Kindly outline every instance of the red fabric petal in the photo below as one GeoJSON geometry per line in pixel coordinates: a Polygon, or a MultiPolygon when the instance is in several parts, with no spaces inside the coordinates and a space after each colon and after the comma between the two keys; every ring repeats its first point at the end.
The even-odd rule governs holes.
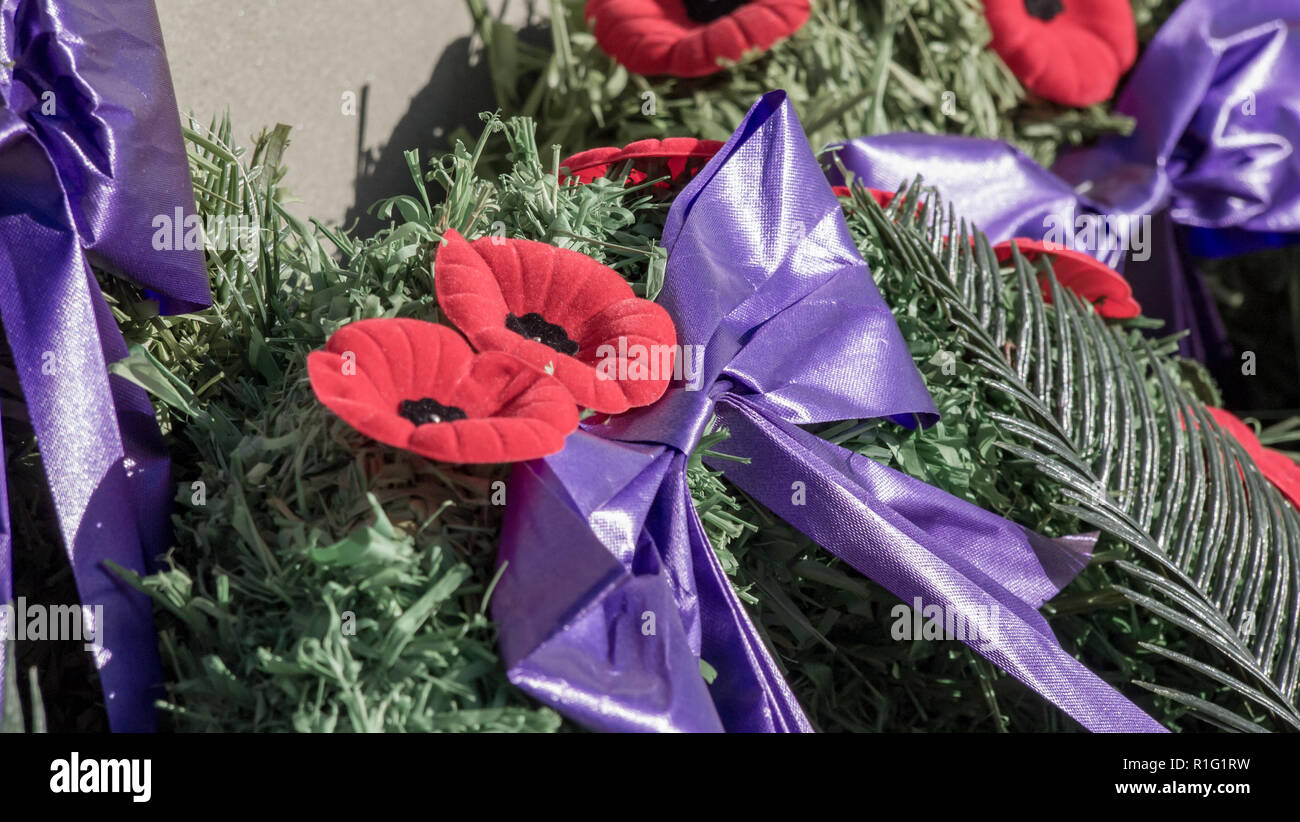
{"type": "Polygon", "coordinates": [[[894,192],[890,192],[869,188],[868,191],[874,200],[883,208],[888,207],[892,202],[895,196],[894,192]]]}
{"type": "Polygon", "coordinates": [[[1300,467],[1291,458],[1280,452],[1273,449],[1263,448],[1261,454],[1255,458],[1256,463],[1265,477],[1280,490],[1285,497],[1296,507],[1300,509],[1300,467]]]}
{"type": "Polygon", "coordinates": [[[564,159],[560,165],[561,179],[574,179],[581,184],[587,184],[605,175],[610,165],[617,161],[613,159],[622,150],[616,147],[598,147],[574,154],[564,159]]]}
{"type": "Polygon", "coordinates": [[[991,47],[1030,91],[1047,99],[1070,106],[1081,107],[1104,101],[1113,95],[1119,79],[1134,63],[1137,53],[1136,25],[1129,0],[1061,0],[1064,9],[1048,22],[1028,14],[1024,0],[984,0],[985,13],[993,36],[991,47]]]}
{"type": "Polygon", "coordinates": [[[1228,411],[1219,408],[1207,407],[1207,411],[1224,430],[1240,443],[1256,464],[1265,478],[1275,485],[1292,504],[1300,508],[1300,466],[1284,454],[1275,450],[1264,447],[1259,441],[1252,428],[1228,411]]]}
{"type": "Polygon", "coordinates": [[[721,60],[736,62],[749,50],[765,51],[803,26],[810,14],[810,0],[754,0],[715,20],[705,23],[694,21],[687,15],[682,0],[588,0],[584,15],[602,49],[630,71],[644,75],[666,74],[681,77],[699,77],[722,70],[721,60]]]}
{"type": "MultiPolygon", "coordinates": [[[[694,175],[724,144],[720,141],[681,137],[650,139],[633,142],[622,148],[610,147],[594,148],[572,155],[560,163],[562,178],[586,184],[606,175],[610,169],[631,160],[635,164],[628,177],[628,183],[634,185],[642,182],[650,176],[663,176],[655,166],[665,167],[673,179],[694,175]]],[[[664,181],[659,187],[670,188],[670,182],[664,181]]]]}
{"type": "Polygon", "coordinates": [[[408,319],[369,319],[348,324],[331,336],[324,350],[311,352],[307,359],[308,375],[317,398],[354,428],[373,439],[441,461],[463,463],[497,463],[532,459],[560,451],[568,434],[577,428],[578,414],[571,395],[557,380],[517,359],[501,353],[474,354],[463,338],[447,326],[408,319]],[[427,398],[462,409],[468,417],[464,420],[416,425],[398,413],[402,401],[427,398]]]}
{"type": "Polygon", "coordinates": [[[435,260],[435,285],[440,308],[480,351],[503,351],[542,369],[549,367],[579,405],[603,413],[618,413],[656,401],[666,389],[672,373],[659,369],[643,377],[627,367],[640,355],[635,346],[658,346],[659,352],[676,346],[676,331],[671,319],[661,305],[636,297],[629,285],[615,271],[585,255],[537,242],[485,237],[470,243],[453,230],[447,232],[435,260]],[[547,322],[561,326],[580,349],[572,357],[506,328],[506,314],[540,314],[547,322]]]}
{"type": "Polygon", "coordinates": [[[723,146],[723,142],[715,140],[703,140],[687,137],[671,137],[662,139],[649,139],[632,142],[618,151],[616,156],[619,161],[627,159],[650,159],[684,157],[693,157],[710,158],[723,146]]]}
{"type": "MultiPolygon", "coordinates": [[[[1139,316],[1142,308],[1133,297],[1130,285],[1119,273],[1089,255],[1055,244],[1022,238],[995,244],[994,249],[999,262],[1005,262],[1012,258],[1011,243],[1015,243],[1022,254],[1031,262],[1046,254],[1049,258],[1058,282],[1092,304],[1101,316],[1114,319],[1125,319],[1139,316]]],[[[1039,280],[1045,299],[1051,303],[1050,283],[1044,275],[1039,280]]]]}

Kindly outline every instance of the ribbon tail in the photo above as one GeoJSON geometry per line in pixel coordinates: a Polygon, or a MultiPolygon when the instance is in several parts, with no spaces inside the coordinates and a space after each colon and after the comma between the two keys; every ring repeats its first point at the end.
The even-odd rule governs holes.
{"type": "Polygon", "coordinates": [[[651,573],[634,573],[609,550],[575,506],[564,487],[541,460],[516,466],[509,483],[510,499],[500,541],[499,560],[505,567],[492,598],[492,614],[499,624],[502,653],[512,684],[590,729],[617,732],[644,731],[718,732],[724,730],[699,668],[698,653],[680,620],[674,593],[661,569],[651,573]]]}
{"type": "Polygon", "coordinates": [[[812,727],[732,585],[708,539],[693,506],[683,470],[677,474],[678,488],[675,498],[689,536],[690,551],[701,620],[704,624],[701,658],[717,670],[717,677],[710,687],[710,693],[728,732],[812,732],[812,727]]]}
{"type": "MultiPolygon", "coordinates": [[[[104,355],[103,339],[96,317],[93,275],[86,264],[52,165],[42,148],[24,132],[0,129],[0,178],[17,181],[0,196],[0,313],[29,410],[82,605],[83,626],[89,630],[111,728],[115,731],[151,731],[155,725],[153,703],[162,678],[149,598],[131,589],[104,565],[107,559],[138,573],[145,573],[144,549],[137,528],[131,480],[104,355]]],[[[0,127],[13,123],[0,116],[0,127]]]]}
{"type": "Polygon", "coordinates": [[[958,639],[1054,704],[1089,730],[1104,732],[1164,732],[1164,728],[1063,650],[1036,607],[1066,584],[1085,564],[1093,540],[1087,536],[1048,540],[966,502],[792,426],[769,420],[742,399],[731,398],[719,404],[719,417],[731,435],[713,449],[749,458],[749,463],[720,460],[714,465],[736,484],[832,553],[907,602],[939,607],[945,625],[965,625],[958,639]],[[804,494],[792,494],[794,482],[804,482],[804,494]]]}
{"type": "Polygon", "coordinates": [[[892,192],[921,176],[924,187],[936,189],[968,224],[981,230],[995,243],[1015,237],[1041,238],[1050,225],[1079,209],[1079,197],[1070,185],[1005,141],[950,135],[895,133],[854,139],[830,146],[821,156],[828,180],[834,185],[847,184],[850,178],[863,186],[892,192]]]}
{"type": "Polygon", "coordinates": [[[684,455],[672,449],[610,441],[581,432],[571,436],[564,453],[515,467],[498,557],[504,568],[491,602],[510,679],[517,686],[590,728],[609,731],[770,732],[812,729],[726,576],[691,503],[684,455]],[[718,674],[706,685],[699,660],[704,659],[718,674]]]}

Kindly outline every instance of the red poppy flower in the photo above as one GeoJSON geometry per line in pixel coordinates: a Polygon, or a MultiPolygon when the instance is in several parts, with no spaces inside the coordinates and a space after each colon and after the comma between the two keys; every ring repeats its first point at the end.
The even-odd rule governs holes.
{"type": "Polygon", "coordinates": [[[649,300],[637,298],[626,281],[613,270],[582,254],[533,241],[484,237],[470,244],[453,229],[447,233],[435,259],[435,284],[439,306],[477,349],[507,352],[539,368],[548,369],[571,393],[578,404],[591,410],[612,414],[652,403],[663,394],[672,375],[675,358],[676,329],[666,310],[649,300]]]}
{"type": "Polygon", "coordinates": [[[1283,453],[1263,446],[1258,439],[1252,428],[1228,411],[1212,407],[1206,407],[1209,413],[1222,428],[1241,444],[1254,461],[1264,477],[1274,484],[1293,505],[1300,507],[1300,466],[1283,453]]]}
{"type": "Polygon", "coordinates": [[[721,61],[737,62],[748,50],[765,51],[800,28],[810,16],[810,0],[587,0],[585,17],[602,49],[631,72],[644,75],[666,74],[681,77],[697,77],[715,73],[723,68],[721,61]]]}
{"type": "Polygon", "coordinates": [[[664,189],[678,188],[694,176],[723,145],[721,141],[679,137],[661,139],[649,139],[633,142],[622,148],[612,147],[595,148],[572,155],[561,162],[562,179],[575,180],[580,184],[586,184],[606,175],[609,170],[630,160],[633,164],[628,176],[628,183],[635,185],[649,178],[670,177],[670,181],[663,181],[655,187],[664,189]]]}
{"type": "Polygon", "coordinates": [[[347,324],[330,337],[324,350],[308,354],[308,376],[318,399],[357,430],[373,439],[441,461],[463,463],[513,462],[545,456],[563,449],[565,437],[577,427],[578,414],[571,395],[557,380],[514,357],[494,351],[475,355],[462,337],[449,327],[411,319],[370,319],[347,324]]]}
{"type": "Polygon", "coordinates": [[[1082,107],[1106,100],[1113,94],[1120,78],[1134,63],[1137,53],[1136,25],[1129,0],[984,0],[985,14],[992,33],[991,46],[1028,90],[1045,98],[1069,106],[1082,107]]]}
{"type": "MultiPolygon", "coordinates": [[[[1130,285],[1118,272],[1085,253],[1066,248],[1058,244],[1020,238],[995,244],[994,249],[999,263],[1012,259],[1011,242],[1016,243],[1022,255],[1032,262],[1042,255],[1048,255],[1057,279],[1061,286],[1069,289],[1082,298],[1092,303],[1101,316],[1114,319],[1124,319],[1139,316],[1142,308],[1133,297],[1130,285]]],[[[1044,275],[1039,281],[1045,299],[1051,303],[1050,283],[1044,275]]]]}

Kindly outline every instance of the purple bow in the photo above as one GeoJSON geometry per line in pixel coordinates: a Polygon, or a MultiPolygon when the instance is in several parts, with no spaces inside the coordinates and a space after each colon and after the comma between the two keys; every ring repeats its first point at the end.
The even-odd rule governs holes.
{"type": "MultiPolygon", "coordinates": [[[[1190,256],[1221,257],[1285,245],[1300,240],[1300,43],[1300,6],[1291,0],[1188,0],[1171,16],[1145,50],[1115,109],[1136,119],[1135,131],[1128,137],[1113,136],[1063,155],[1049,172],[1003,141],[903,133],[861,138],[829,148],[865,186],[892,190],[920,175],[995,242],[1017,237],[1051,239],[1094,256],[1124,272],[1145,314],[1167,320],[1171,330],[1189,330],[1182,352],[1211,364],[1232,357],[1216,307],[1190,256]]],[[[828,175],[837,183],[843,176],[827,154],[828,175]]]]}
{"type": "MultiPolygon", "coordinates": [[[[194,248],[156,249],[160,227],[195,216],[193,192],[156,11],[151,0],[3,0],[0,4],[0,319],[14,358],[82,605],[88,614],[102,614],[102,622],[90,626],[110,724],[114,731],[148,731],[155,725],[153,704],[162,682],[149,599],[134,592],[103,565],[106,559],[139,573],[170,546],[170,501],[173,494],[166,451],[146,392],[107,371],[107,364],[127,356],[127,347],[92,272],[91,263],[157,293],[163,312],[184,312],[211,304],[202,250],[194,248]]],[[[11,542],[4,482],[0,486],[0,605],[13,600],[11,542]]],[[[0,679],[7,662],[0,642],[0,679]]]]}
{"type": "Polygon", "coordinates": [[[803,424],[884,416],[909,426],[938,416],[895,321],[851,240],[844,218],[784,93],[775,91],[758,100],[731,139],[673,202],[662,238],[670,256],[661,302],[675,319],[681,344],[703,352],[698,390],[676,381],[659,403],[575,432],[558,455],[518,466],[511,478],[499,562],[506,564],[492,600],[511,681],[589,728],[617,731],[807,731],[811,727],[723,571],[691,503],[686,474],[687,458],[714,416],[730,436],[713,450],[750,459],[709,462],[735,484],[824,547],[910,604],[916,599],[974,627],[972,647],[1093,730],[1161,730],[1160,726],[1062,650],[1037,608],[1072,579],[1090,558],[1093,536],[1048,539],[800,429],[803,424]],[[701,659],[718,672],[711,685],[700,674],[701,659]]]}

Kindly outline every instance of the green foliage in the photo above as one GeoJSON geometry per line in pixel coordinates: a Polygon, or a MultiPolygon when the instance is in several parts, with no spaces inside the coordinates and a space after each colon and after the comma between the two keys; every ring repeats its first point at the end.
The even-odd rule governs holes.
{"type": "Polygon", "coordinates": [[[629,73],[602,52],[583,20],[584,0],[549,0],[549,43],[532,43],[488,13],[483,0],[466,0],[477,24],[500,107],[506,112],[537,119],[541,145],[562,144],[570,151],[652,137],[681,136],[726,140],[757,97],[771,89],[786,89],[815,148],[834,140],[898,130],[1006,138],[1046,165],[1061,147],[1104,133],[1127,132],[1132,122],[1100,105],[1081,110],[1030,99],[999,57],[986,47],[990,37],[979,0],[814,0],[811,19],[792,37],[715,75],[699,79],[651,78],[629,73]]]}
{"type": "MultiPolygon", "coordinates": [[[[22,695],[17,683],[19,664],[9,664],[5,666],[4,678],[0,685],[3,689],[4,701],[3,711],[0,715],[0,733],[21,733],[29,731],[35,733],[43,733],[47,730],[45,713],[38,682],[38,673],[35,666],[29,667],[29,708],[31,715],[30,729],[24,718],[22,695]]],[[[15,640],[4,637],[6,660],[18,660],[15,640]]]]}
{"type": "Polygon", "coordinates": [[[134,354],[115,368],[153,391],[171,440],[178,489],[177,544],[167,571],[137,582],[160,605],[160,643],[171,681],[166,707],[178,729],[235,731],[554,730],[559,717],[529,705],[501,674],[483,602],[491,571],[493,516],[484,493],[497,471],[447,471],[363,441],[321,409],[305,380],[304,357],[341,324],[360,317],[428,314],[433,309],[427,252],[436,240],[426,196],[395,198],[384,206],[413,219],[362,244],[306,226],[281,208],[278,182],[287,129],[261,135],[251,156],[234,149],[227,121],[205,129],[193,123],[186,133],[199,207],[205,217],[246,217],[259,228],[259,247],[253,252],[208,248],[215,308],[192,316],[159,319],[132,292],[117,286],[114,303],[134,354]],[[321,238],[332,235],[354,257],[339,264],[321,238]]]}
{"type": "Polygon", "coordinates": [[[1295,702],[1300,673],[1300,627],[1293,617],[1300,598],[1300,517],[1230,435],[1221,430],[1180,379],[1183,374],[1167,343],[1153,346],[1138,329],[1104,323],[1079,298],[1061,288],[1044,262],[1053,293],[1050,308],[1036,285],[1036,273],[1017,252],[1013,272],[999,273],[987,239],[944,211],[937,196],[921,196],[917,187],[884,213],[860,190],[855,205],[871,216],[880,242],[910,264],[911,271],[939,298],[978,377],[1016,402],[1016,414],[993,412],[990,419],[1020,443],[999,446],[1036,467],[1069,501],[1054,506],[1103,530],[1129,549],[1114,564],[1124,579],[1112,587],[1155,618],[1200,639],[1213,651],[1194,658],[1154,642],[1142,642],[1143,650],[1193,670],[1210,681],[1193,693],[1143,679],[1139,684],[1214,723],[1242,731],[1300,724],[1295,702]],[[986,299],[1017,285],[1015,301],[986,299]]]}
{"type": "Polygon", "coordinates": [[[559,715],[533,705],[507,681],[495,650],[495,632],[486,615],[501,508],[491,503],[493,484],[506,476],[503,467],[445,467],[362,438],[317,403],[305,378],[305,355],[347,321],[393,315],[437,320],[431,256],[448,226],[472,237],[499,230],[576,249],[621,270],[641,293],[654,294],[662,280],[665,255],[656,245],[667,206],[625,191],[616,181],[561,191],[536,150],[530,122],[487,120],[480,140],[432,163],[426,179],[416,155],[408,155],[417,189],[376,206],[391,226],[364,240],[300,222],[281,207],[279,182],[286,130],[261,135],[251,156],[234,149],[228,122],[186,129],[198,203],[205,218],[246,218],[260,230],[257,249],[207,248],[216,305],[210,312],[163,319],[130,287],[105,281],[133,353],[113,369],[152,391],[171,442],[178,485],[177,544],[166,571],[143,580],[130,579],[159,603],[162,652],[172,678],[166,707],[178,729],[231,731],[556,730],[559,715]],[[513,169],[494,184],[472,173],[485,147],[502,132],[515,154],[513,169]],[[435,204],[425,180],[443,186],[445,196],[435,204]]]}
{"type": "Polygon", "coordinates": [[[1132,4],[1140,42],[1145,42],[1151,39],[1160,27],[1176,9],[1183,0],[1132,0],[1132,4]]]}

